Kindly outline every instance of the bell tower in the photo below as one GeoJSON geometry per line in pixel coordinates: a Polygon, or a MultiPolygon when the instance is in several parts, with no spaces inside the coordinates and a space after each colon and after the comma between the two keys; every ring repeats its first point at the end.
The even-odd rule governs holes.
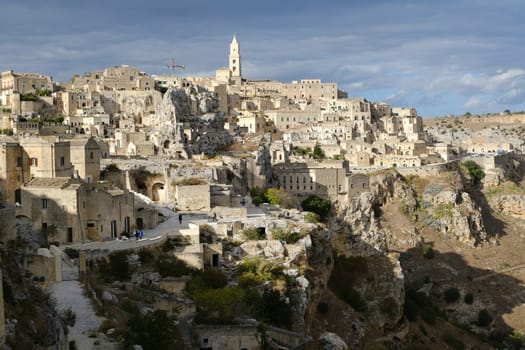
{"type": "Polygon", "coordinates": [[[236,37],[235,33],[230,44],[229,61],[229,68],[231,75],[232,78],[240,78],[242,73],[241,72],[241,62],[240,49],[236,37]]]}

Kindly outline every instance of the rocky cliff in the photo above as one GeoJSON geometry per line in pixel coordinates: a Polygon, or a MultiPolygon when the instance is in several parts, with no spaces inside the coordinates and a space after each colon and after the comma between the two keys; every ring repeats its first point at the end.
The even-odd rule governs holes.
{"type": "Polygon", "coordinates": [[[198,91],[194,86],[182,89],[176,88],[170,88],[164,95],[154,114],[150,117],[149,126],[152,130],[151,138],[155,145],[161,153],[189,158],[194,154],[214,155],[218,149],[223,148],[231,142],[231,137],[224,128],[225,118],[223,114],[217,112],[217,101],[213,95],[206,91],[198,91]]]}

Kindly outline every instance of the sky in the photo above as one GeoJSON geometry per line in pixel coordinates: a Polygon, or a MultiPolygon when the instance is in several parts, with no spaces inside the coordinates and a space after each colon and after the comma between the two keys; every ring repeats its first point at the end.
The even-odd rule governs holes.
{"type": "Polygon", "coordinates": [[[55,81],[68,81],[75,75],[123,64],[135,66],[149,74],[168,74],[172,58],[187,69],[175,71],[180,76],[214,76],[215,70],[228,65],[229,44],[234,33],[239,41],[243,76],[248,79],[267,79],[283,81],[317,78],[325,82],[334,82],[351,97],[362,97],[374,102],[386,102],[398,107],[415,107],[423,117],[470,113],[496,113],[504,110],[525,111],[525,2],[521,0],[377,0],[360,1],[348,0],[257,1],[241,0],[100,0],[82,1],[60,0],[3,0],[0,9],[2,16],[0,23],[0,71],[35,72],[53,76],[55,81]]]}

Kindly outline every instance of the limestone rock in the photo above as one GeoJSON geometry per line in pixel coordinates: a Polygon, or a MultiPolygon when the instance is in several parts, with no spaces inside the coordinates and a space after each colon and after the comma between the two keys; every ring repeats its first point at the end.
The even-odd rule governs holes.
{"type": "Polygon", "coordinates": [[[206,91],[199,91],[194,87],[189,87],[184,89],[170,88],[165,94],[154,115],[150,117],[150,127],[152,128],[151,139],[160,152],[179,157],[189,158],[194,154],[214,155],[218,148],[228,145],[231,141],[231,137],[224,127],[225,117],[217,111],[217,102],[213,94],[206,91]]]}
{"type": "Polygon", "coordinates": [[[425,221],[426,224],[433,227],[448,236],[466,244],[475,245],[487,240],[487,234],[485,229],[482,215],[480,209],[476,207],[469,194],[460,190],[459,192],[441,189],[438,194],[428,190],[429,186],[425,189],[423,199],[426,207],[429,214],[425,221]]]}
{"type": "Polygon", "coordinates": [[[326,350],[345,350],[349,349],[345,342],[340,338],[337,334],[329,332],[325,332],[320,336],[319,340],[321,348],[321,349],[326,350]]]}
{"type": "Polygon", "coordinates": [[[118,304],[118,297],[110,292],[108,291],[104,291],[102,295],[102,299],[105,301],[115,304],[118,304]]]}
{"type": "Polygon", "coordinates": [[[499,211],[505,214],[510,215],[517,216],[521,216],[525,215],[525,196],[521,195],[502,195],[498,196],[491,201],[492,206],[499,211]]]}
{"type": "Polygon", "coordinates": [[[243,251],[246,255],[253,256],[258,256],[268,258],[275,258],[279,257],[281,258],[285,256],[285,247],[280,241],[276,240],[269,240],[265,241],[249,241],[244,243],[240,246],[243,251]]]}

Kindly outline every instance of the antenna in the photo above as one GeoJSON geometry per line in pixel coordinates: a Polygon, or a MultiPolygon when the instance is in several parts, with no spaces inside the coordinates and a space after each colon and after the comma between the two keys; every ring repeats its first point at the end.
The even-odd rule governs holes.
{"type": "Polygon", "coordinates": [[[185,69],[185,65],[177,65],[175,59],[172,58],[171,61],[171,63],[166,66],[174,72],[177,68],[185,69]]]}

